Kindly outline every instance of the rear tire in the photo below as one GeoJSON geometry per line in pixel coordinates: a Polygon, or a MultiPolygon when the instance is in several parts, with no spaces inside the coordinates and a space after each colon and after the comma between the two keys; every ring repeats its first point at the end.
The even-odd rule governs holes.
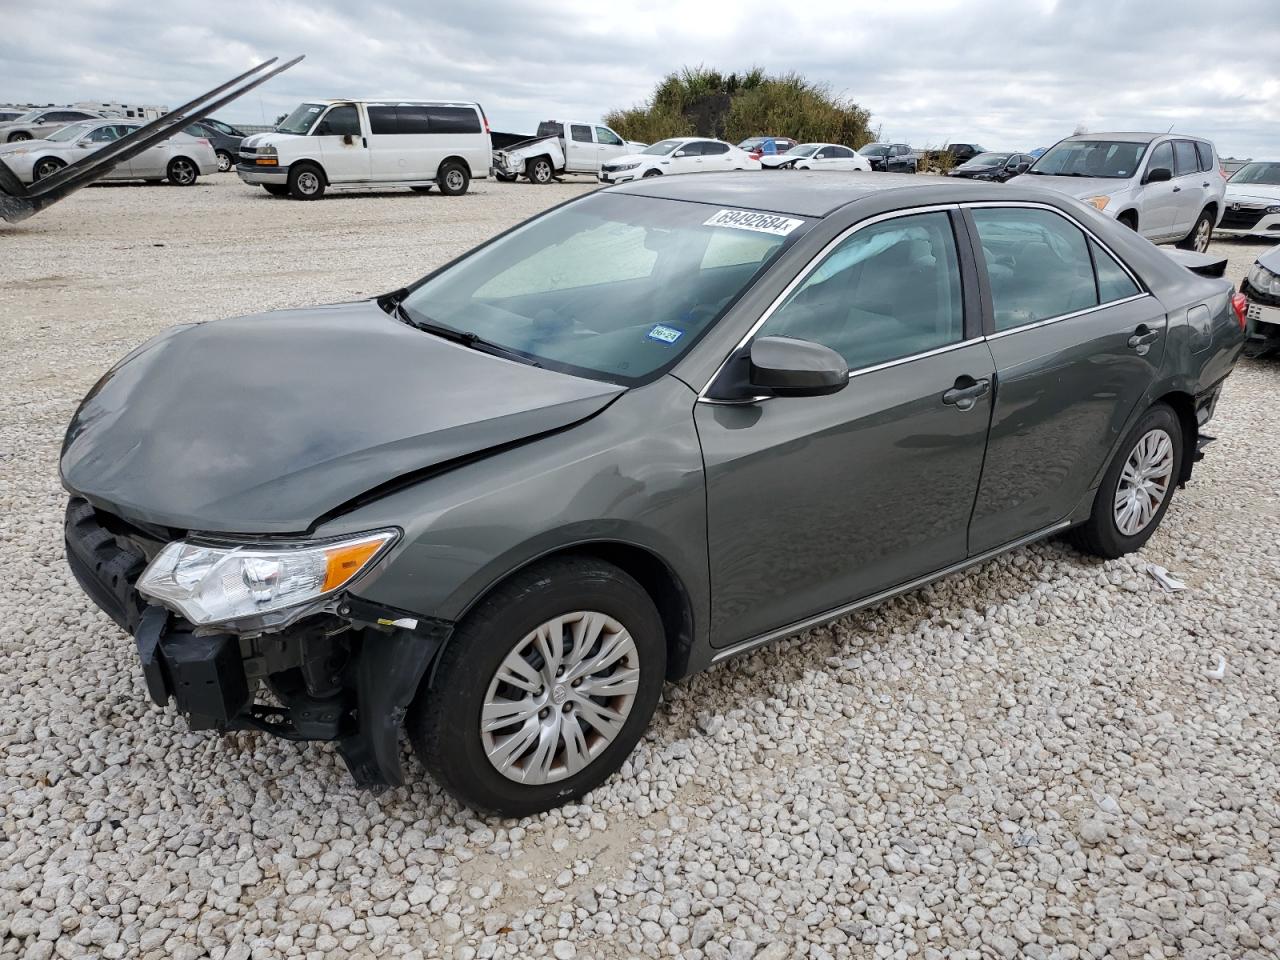
{"type": "Polygon", "coordinates": [[[531,183],[540,184],[548,184],[553,181],[555,172],[552,163],[548,157],[543,156],[529,160],[526,165],[526,175],[531,183]]]}
{"type": "Polygon", "coordinates": [[[222,173],[229,172],[235,164],[234,159],[230,153],[224,150],[216,150],[218,172],[222,173]]]}
{"type": "Polygon", "coordinates": [[[288,191],[291,197],[297,200],[317,200],[324,196],[326,186],[324,175],[319,168],[311,164],[295,165],[290,168],[288,179],[288,191]]]}
{"type": "Polygon", "coordinates": [[[37,161],[33,168],[33,183],[44,179],[52,175],[67,165],[62,161],[54,157],[45,157],[37,161]]]}
{"type": "Polygon", "coordinates": [[[1068,539],[1083,552],[1107,559],[1114,559],[1140,549],[1157,529],[1168,507],[1181,474],[1184,453],[1182,424],[1174,410],[1164,403],[1156,403],[1140,418],[1121,443],[1099,486],[1089,520],[1069,532],[1068,539]]]}
{"type": "Polygon", "coordinates": [[[531,815],[573,800],[605,781],[623,764],[643,734],[660,697],[666,669],[666,645],[662,622],[650,597],[634,579],[615,566],[591,557],[564,557],[518,572],[479,603],[460,623],[416,696],[405,725],[416,753],[436,781],[466,806],[510,817],[531,815]],[[500,675],[517,679],[517,686],[501,681],[500,675]],[[563,663],[563,675],[552,667],[563,663]]]}
{"type": "Polygon", "coordinates": [[[23,131],[18,131],[9,136],[7,142],[12,143],[27,141],[33,139],[30,133],[23,131]]]}
{"type": "Polygon", "coordinates": [[[1212,237],[1214,222],[1214,217],[1207,207],[1200,215],[1190,233],[1176,245],[1180,249],[1206,252],[1212,237]]]}
{"type": "Polygon", "coordinates": [[[185,157],[175,157],[169,162],[166,172],[167,179],[173,185],[185,187],[194,185],[197,181],[199,176],[199,169],[193,161],[185,157]]]}
{"type": "Polygon", "coordinates": [[[438,169],[436,184],[441,194],[447,196],[458,196],[466,193],[470,182],[470,175],[465,165],[457,160],[444,162],[438,169]]]}

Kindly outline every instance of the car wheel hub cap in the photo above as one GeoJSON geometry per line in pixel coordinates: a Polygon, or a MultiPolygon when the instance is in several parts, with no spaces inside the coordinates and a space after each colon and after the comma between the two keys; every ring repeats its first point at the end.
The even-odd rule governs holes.
{"type": "Polygon", "coordinates": [[[314,174],[306,173],[300,176],[298,182],[300,188],[303,192],[310,193],[315,191],[318,181],[314,174]]]}
{"type": "Polygon", "coordinates": [[[1200,225],[1197,232],[1196,243],[1196,247],[1197,251],[1202,252],[1206,251],[1208,246],[1210,235],[1211,227],[1208,220],[1203,220],[1200,225]]]}
{"type": "Polygon", "coordinates": [[[1173,473],[1173,444],[1169,435],[1161,428],[1147,432],[1137,443],[1127,459],[1118,483],[1114,503],[1114,517],[1117,528],[1123,535],[1132,536],[1142,531],[1151,523],[1168,493],[1173,473]]]}
{"type": "Polygon", "coordinates": [[[447,182],[451,189],[460,189],[462,185],[462,175],[456,171],[451,171],[447,177],[447,182]]]}
{"type": "Polygon", "coordinates": [[[481,710],[480,727],[483,748],[493,768],[508,779],[531,786],[569,778],[584,769],[617,739],[633,707],[640,677],[639,653],[633,638],[623,624],[600,612],[578,611],[550,619],[519,640],[504,659],[492,679],[481,710]]]}

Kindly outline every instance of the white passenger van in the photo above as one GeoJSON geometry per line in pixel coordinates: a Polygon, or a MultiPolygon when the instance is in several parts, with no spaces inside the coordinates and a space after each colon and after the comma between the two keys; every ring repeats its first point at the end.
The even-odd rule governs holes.
{"type": "Polygon", "coordinates": [[[489,125],[482,109],[477,103],[410,100],[319,100],[302,103],[272,132],[253,135],[242,140],[237,171],[244,183],[263,186],[271,194],[310,200],[319,199],[326,191],[407,187],[424,192],[435,186],[446,196],[465,193],[472,178],[487,178],[491,160],[489,125]]]}

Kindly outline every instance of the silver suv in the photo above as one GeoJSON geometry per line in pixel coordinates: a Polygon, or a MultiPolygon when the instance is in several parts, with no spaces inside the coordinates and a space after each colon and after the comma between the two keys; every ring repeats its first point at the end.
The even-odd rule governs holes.
{"type": "Polygon", "coordinates": [[[1071,136],[1053,146],[1018,180],[1058,190],[1085,201],[1157,243],[1175,242],[1184,249],[1205,251],[1224,210],[1226,176],[1211,141],[1182,135],[1138,133],[1114,133],[1071,136]]]}

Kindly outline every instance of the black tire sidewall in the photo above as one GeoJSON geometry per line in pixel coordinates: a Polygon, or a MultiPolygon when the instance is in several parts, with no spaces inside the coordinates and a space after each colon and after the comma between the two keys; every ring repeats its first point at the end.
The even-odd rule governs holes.
{"type": "Polygon", "coordinates": [[[415,747],[437,781],[468,806],[509,816],[525,816],[558,806],[598,786],[622,765],[642,736],[659,701],[665,677],[666,646],[661,619],[644,589],[625,573],[602,562],[579,561],[576,565],[550,567],[520,575],[490,602],[486,602],[464,620],[449,641],[438,666],[420,692],[409,719],[409,731],[415,747]],[[570,778],[542,785],[522,785],[503,776],[487,760],[479,730],[480,711],[493,676],[516,642],[548,619],[577,610],[595,610],[615,618],[629,630],[639,653],[641,678],[633,707],[617,739],[586,768],[570,778]]]}
{"type": "Polygon", "coordinates": [[[447,196],[458,196],[466,193],[469,186],[470,178],[464,166],[456,161],[446,161],[438,170],[436,184],[441,194],[447,196]],[[449,187],[447,183],[448,174],[453,171],[459,172],[463,178],[462,186],[456,190],[449,187]]]}
{"type": "Polygon", "coordinates": [[[171,184],[184,187],[193,185],[197,182],[199,175],[199,169],[193,161],[184,157],[178,157],[171,160],[166,169],[166,177],[171,184]],[[188,181],[184,182],[178,179],[174,176],[174,172],[178,166],[183,163],[188,164],[194,172],[192,178],[188,181]]]}
{"type": "Polygon", "coordinates": [[[539,184],[550,184],[554,178],[554,168],[549,160],[544,157],[531,160],[529,163],[527,174],[529,180],[534,183],[539,184]],[[539,179],[534,173],[542,166],[546,167],[548,173],[545,179],[539,179]]]}
{"type": "Polygon", "coordinates": [[[59,161],[46,158],[36,162],[33,171],[33,182],[37,182],[53,175],[66,165],[59,161]],[[41,166],[50,166],[51,168],[45,172],[41,172],[41,166]]]}
{"type": "Polygon", "coordinates": [[[229,172],[234,169],[235,165],[234,157],[227,151],[223,150],[219,150],[215,153],[220,162],[224,156],[227,160],[227,165],[226,170],[221,170],[221,164],[219,164],[219,172],[229,172]]]}
{"type": "Polygon", "coordinates": [[[1131,429],[1118,449],[1101,483],[1089,523],[1091,537],[1104,556],[1115,558],[1138,550],[1154,535],[1171,503],[1181,472],[1185,452],[1182,426],[1176,413],[1168,406],[1162,403],[1150,408],[1131,429]],[[1114,519],[1114,501],[1121,473],[1132,451],[1142,436],[1155,428],[1161,428],[1170,436],[1174,449],[1174,461],[1169,490],[1149,524],[1135,535],[1127,536],[1119,531],[1114,519]]]}
{"type": "Polygon", "coordinates": [[[325,189],[325,177],[318,167],[308,163],[291,167],[288,176],[288,187],[289,195],[295,199],[308,201],[320,199],[324,195],[325,189]],[[306,172],[314,173],[318,179],[318,189],[313,193],[308,194],[298,189],[297,180],[306,172]]]}
{"type": "Polygon", "coordinates": [[[1209,241],[1212,242],[1213,218],[1209,211],[1206,208],[1197,218],[1193,225],[1189,234],[1181,241],[1177,245],[1178,249],[1195,250],[1195,240],[1201,226],[1205,221],[1209,221],[1209,241]]]}

